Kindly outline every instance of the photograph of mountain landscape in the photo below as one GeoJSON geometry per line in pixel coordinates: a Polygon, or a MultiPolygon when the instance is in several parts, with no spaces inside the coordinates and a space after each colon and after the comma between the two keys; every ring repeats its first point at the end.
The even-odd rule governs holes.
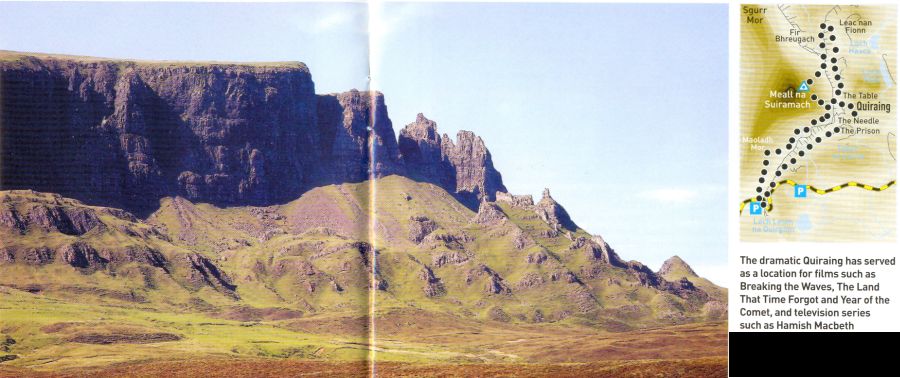
{"type": "Polygon", "coordinates": [[[0,376],[555,376],[636,376],[699,377],[727,375],[727,289],[719,286],[726,263],[725,176],[727,121],[727,7],[723,5],[476,3],[4,3],[0,3],[0,376]]]}

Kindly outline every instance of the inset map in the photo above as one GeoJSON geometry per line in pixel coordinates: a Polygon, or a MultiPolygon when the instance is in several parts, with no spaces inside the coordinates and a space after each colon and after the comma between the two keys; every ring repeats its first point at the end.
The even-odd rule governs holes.
{"type": "Polygon", "coordinates": [[[896,70],[896,10],[895,6],[741,5],[741,154],[740,177],[741,202],[733,205],[740,212],[741,240],[763,242],[782,241],[849,242],[892,241],[896,239],[896,70]]]}

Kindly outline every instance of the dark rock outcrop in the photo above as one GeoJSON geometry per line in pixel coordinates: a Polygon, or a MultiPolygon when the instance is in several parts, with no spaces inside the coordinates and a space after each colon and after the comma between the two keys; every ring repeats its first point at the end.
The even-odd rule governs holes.
{"type": "Polygon", "coordinates": [[[15,207],[9,204],[0,204],[0,228],[2,228],[19,233],[24,233],[27,228],[27,224],[21,217],[15,207]]]}
{"type": "Polygon", "coordinates": [[[517,227],[513,232],[513,239],[514,247],[520,250],[534,245],[534,242],[522,229],[517,227]]]}
{"type": "Polygon", "coordinates": [[[405,165],[412,167],[408,172],[413,178],[432,183],[444,188],[452,188],[451,192],[456,192],[456,177],[450,164],[444,157],[442,149],[442,140],[437,131],[437,126],[435,122],[426,118],[423,114],[418,114],[416,121],[404,127],[399,134],[398,147],[405,165]]]}
{"type": "Polygon", "coordinates": [[[584,287],[580,287],[570,292],[569,292],[567,296],[570,301],[575,305],[579,312],[586,313],[598,309],[600,306],[595,296],[584,287]]]}
{"type": "Polygon", "coordinates": [[[108,262],[108,260],[100,256],[96,250],[92,247],[83,243],[74,243],[63,246],[57,251],[57,255],[67,264],[73,267],[93,270],[103,268],[108,262]]]}
{"type": "Polygon", "coordinates": [[[482,225],[492,226],[504,223],[508,218],[499,206],[494,203],[488,202],[481,202],[479,206],[478,211],[473,221],[475,223],[482,225]]]}
{"type": "Polygon", "coordinates": [[[40,226],[47,231],[58,231],[65,234],[74,235],[81,235],[89,231],[101,223],[94,212],[83,208],[67,209],[38,206],[33,208],[29,215],[29,219],[32,223],[40,226]]]}
{"type": "Polygon", "coordinates": [[[683,277],[676,281],[669,281],[646,266],[636,261],[623,262],[623,266],[627,272],[637,279],[640,284],[646,287],[649,287],[673,294],[686,299],[691,298],[699,298],[702,302],[709,299],[708,295],[702,290],[698,288],[689,280],[683,277]]]}
{"type": "MultiPolygon", "coordinates": [[[[12,203],[0,204],[0,228],[19,233],[24,233],[31,228],[45,232],[57,232],[68,235],[82,235],[99,226],[103,225],[94,209],[86,207],[61,206],[51,203],[24,202],[18,210],[12,203]]],[[[15,201],[6,195],[4,199],[8,201],[15,201]]]]}
{"type": "Polygon", "coordinates": [[[16,259],[16,255],[13,249],[8,247],[3,247],[5,248],[0,248],[0,265],[6,264],[10,264],[15,263],[16,259]]]}
{"type": "Polygon", "coordinates": [[[376,177],[403,172],[400,161],[399,153],[391,121],[388,116],[383,94],[379,92],[360,92],[354,89],[348,92],[317,96],[317,119],[319,131],[322,161],[320,174],[324,183],[357,182],[367,180],[372,172],[376,177]],[[374,154],[374,168],[370,157],[370,146],[374,154]]]}
{"type": "Polygon", "coordinates": [[[497,272],[485,265],[481,264],[476,268],[467,271],[465,279],[466,284],[469,285],[473,283],[475,279],[483,277],[487,279],[484,286],[484,292],[490,294],[510,294],[512,291],[510,287],[506,284],[504,280],[497,272]]]}
{"type": "Polygon", "coordinates": [[[435,276],[431,268],[424,266],[423,267],[419,274],[419,278],[425,282],[423,289],[424,292],[427,297],[433,297],[441,295],[445,293],[445,289],[442,282],[439,278],[435,276]]]}
{"type": "Polygon", "coordinates": [[[542,264],[547,261],[548,255],[543,251],[537,251],[539,252],[532,253],[526,256],[525,261],[529,264],[542,264]]]}
{"type": "MultiPolygon", "coordinates": [[[[456,141],[436,134],[436,125],[421,116],[397,141],[382,93],[354,91],[316,96],[310,72],[303,63],[212,64],[120,61],[96,58],[34,56],[22,53],[3,52],[6,59],[0,61],[0,152],[0,190],[28,189],[59,194],[91,204],[120,208],[146,215],[157,207],[159,197],[181,196],[195,202],[207,202],[222,205],[267,205],[291,201],[315,186],[356,181],[392,174],[409,174],[469,199],[493,198],[495,192],[506,192],[482,139],[469,132],[460,132],[456,141]]],[[[0,218],[0,222],[12,224],[15,220],[0,218]]]]}
{"type": "Polygon", "coordinates": [[[665,281],[661,289],[683,298],[689,298],[692,296],[701,296],[705,298],[708,296],[704,292],[695,287],[692,282],[685,278],[681,278],[680,280],[673,282],[665,281]]]}
{"type": "Polygon", "coordinates": [[[527,289],[544,285],[545,281],[544,277],[539,274],[534,272],[530,272],[523,276],[521,280],[517,284],[518,289],[527,289]]]}
{"type": "Polygon", "coordinates": [[[55,255],[53,251],[46,247],[37,247],[33,248],[27,248],[21,252],[21,260],[25,263],[29,265],[42,265],[50,263],[53,259],[55,255]]]}
{"type": "Polygon", "coordinates": [[[433,220],[423,216],[418,216],[416,217],[411,217],[409,227],[408,239],[417,244],[421,243],[425,238],[427,236],[439,228],[433,220]]]}
{"type": "Polygon", "coordinates": [[[115,264],[127,263],[134,262],[151,266],[157,268],[166,268],[168,261],[166,257],[159,251],[152,248],[140,246],[129,246],[119,250],[100,250],[100,256],[110,263],[115,264]]]}
{"type": "Polygon", "coordinates": [[[84,333],[79,333],[70,337],[66,338],[66,341],[76,343],[105,345],[114,344],[145,344],[176,341],[181,340],[181,336],[174,334],[161,332],[139,333],[101,333],[88,332],[84,333]]]}
{"type": "Polygon", "coordinates": [[[230,277],[211,261],[206,257],[197,253],[191,253],[183,256],[182,262],[187,270],[185,278],[190,285],[197,289],[203,286],[208,286],[218,291],[235,296],[234,290],[238,287],[232,281],[230,277]]]}
{"type": "Polygon", "coordinates": [[[438,135],[437,124],[420,113],[415,121],[400,130],[398,146],[408,173],[410,177],[438,185],[450,192],[459,194],[462,198],[472,202],[484,200],[493,201],[497,192],[506,192],[500,173],[494,168],[491,156],[482,139],[470,131],[459,131],[455,142],[447,135],[438,135]]]}
{"type": "Polygon", "coordinates": [[[530,195],[515,195],[505,192],[496,192],[496,202],[504,202],[518,208],[528,209],[532,209],[534,205],[533,197],[530,195]]]}
{"type": "Polygon", "coordinates": [[[90,203],[130,209],[155,207],[159,196],[179,194],[191,199],[220,203],[260,204],[293,198],[313,181],[311,169],[318,160],[319,135],[315,126],[316,98],[308,69],[303,64],[273,64],[269,65],[141,63],[82,58],[39,58],[26,55],[0,64],[0,97],[2,112],[2,189],[26,188],[56,193],[90,203]]]}
{"type": "Polygon", "coordinates": [[[34,247],[12,246],[0,248],[0,264],[21,262],[27,265],[43,265],[55,262],[65,264],[75,268],[79,268],[88,273],[98,270],[107,269],[114,270],[122,264],[136,263],[162,269],[168,272],[168,260],[162,253],[152,248],[141,246],[112,247],[108,248],[97,247],[81,241],[64,244],[54,250],[47,247],[34,247]]]}
{"type": "Polygon", "coordinates": [[[461,264],[466,262],[470,259],[469,256],[464,253],[458,252],[443,252],[432,256],[432,264],[436,267],[440,267],[451,264],[461,264]]]}
{"type": "Polygon", "coordinates": [[[505,193],[506,189],[502,182],[502,178],[499,172],[494,168],[491,156],[482,139],[470,131],[458,131],[455,144],[445,133],[442,138],[442,152],[454,169],[456,177],[456,193],[473,196],[481,200],[494,200],[495,193],[500,191],[505,193]]]}
{"type": "Polygon", "coordinates": [[[433,246],[441,245],[452,250],[465,250],[465,244],[475,240],[472,236],[463,231],[454,232],[436,231],[427,235],[423,240],[423,242],[428,243],[433,246]]]}
{"type": "Polygon", "coordinates": [[[616,253],[614,249],[599,235],[593,235],[590,240],[592,244],[596,246],[594,250],[595,257],[597,254],[597,249],[599,249],[599,256],[601,260],[605,261],[611,265],[618,267],[624,267],[625,263],[616,253]]]}
{"type": "Polygon", "coordinates": [[[648,287],[659,288],[661,283],[665,281],[649,268],[642,264],[636,261],[630,261],[625,263],[625,267],[629,273],[633,276],[644,286],[648,287]]]}
{"type": "Polygon", "coordinates": [[[569,249],[572,250],[579,250],[584,252],[590,260],[603,262],[616,267],[627,267],[627,265],[605,241],[600,236],[595,236],[591,238],[578,237],[570,244],[569,249]]]}
{"type": "Polygon", "coordinates": [[[494,307],[489,310],[488,314],[488,318],[493,321],[502,322],[506,323],[511,321],[513,319],[500,307],[494,307]]]}
{"type": "Polygon", "coordinates": [[[300,276],[313,276],[318,273],[313,264],[305,260],[293,259],[288,260],[280,260],[273,266],[272,272],[275,276],[279,276],[289,274],[300,276]]]}
{"type": "Polygon", "coordinates": [[[550,196],[549,189],[544,189],[542,198],[535,206],[535,210],[540,218],[546,222],[557,231],[564,229],[571,231],[575,231],[577,227],[572,220],[564,208],[550,196]]]}

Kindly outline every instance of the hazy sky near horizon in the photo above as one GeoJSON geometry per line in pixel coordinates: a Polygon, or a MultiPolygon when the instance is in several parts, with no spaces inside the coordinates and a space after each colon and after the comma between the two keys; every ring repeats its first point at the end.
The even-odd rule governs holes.
{"type": "Polygon", "coordinates": [[[666,258],[678,254],[703,275],[722,285],[727,284],[727,176],[728,30],[726,5],[488,3],[387,3],[371,24],[375,40],[382,42],[373,47],[376,84],[383,92],[396,130],[413,121],[419,111],[437,122],[439,131],[454,136],[458,129],[472,130],[483,138],[511,193],[534,195],[537,201],[546,186],[582,228],[602,236],[623,258],[639,260],[656,270],[666,258]]]}
{"type": "Polygon", "coordinates": [[[352,88],[367,89],[368,63],[368,20],[367,5],[363,3],[188,3],[166,2],[145,3],[129,2],[0,2],[0,49],[7,50],[129,59],[257,62],[264,61],[302,61],[310,67],[318,93],[342,92],[352,88]]]}
{"type": "Polygon", "coordinates": [[[244,61],[304,61],[310,68],[319,94],[367,87],[369,49],[366,42],[371,35],[376,89],[383,91],[396,132],[421,112],[438,123],[439,131],[453,136],[459,129],[473,130],[485,140],[510,192],[537,196],[546,186],[583,229],[602,235],[623,258],[640,260],[655,270],[669,256],[679,254],[701,274],[720,284],[727,283],[727,233],[726,229],[728,53],[727,5],[472,3],[388,3],[376,11],[369,30],[367,5],[359,3],[0,3],[0,49],[138,59],[244,61]]]}

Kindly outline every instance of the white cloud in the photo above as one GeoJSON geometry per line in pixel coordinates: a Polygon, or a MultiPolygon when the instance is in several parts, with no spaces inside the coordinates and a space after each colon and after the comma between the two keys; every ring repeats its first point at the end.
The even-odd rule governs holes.
{"type": "Polygon", "coordinates": [[[668,204],[682,204],[690,202],[697,198],[699,195],[698,191],[690,189],[680,188],[661,188],[640,192],[639,195],[642,198],[668,204]]]}

